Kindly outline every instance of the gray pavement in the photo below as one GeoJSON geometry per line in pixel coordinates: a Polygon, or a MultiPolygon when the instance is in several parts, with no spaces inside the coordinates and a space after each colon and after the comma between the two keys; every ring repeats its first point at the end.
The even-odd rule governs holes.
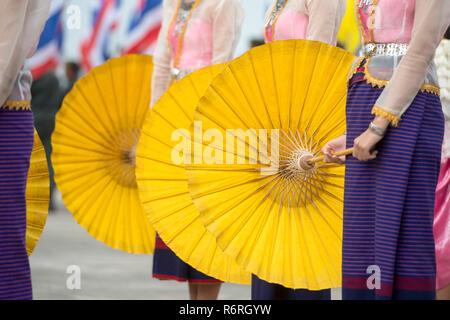
{"type": "MultiPolygon", "coordinates": [[[[68,211],[62,209],[49,215],[43,234],[34,252],[30,258],[30,262],[32,271],[34,298],[38,300],[95,300],[102,299],[115,300],[120,299],[147,300],[188,300],[188,293],[187,284],[173,281],[159,281],[151,277],[152,255],[134,255],[113,249],[94,239],[76,222],[68,211]],[[70,276],[67,272],[67,268],[72,265],[79,266],[81,273],[81,290],[68,290],[66,282],[70,276]]],[[[222,288],[219,299],[234,300],[250,300],[250,287],[225,283],[222,288]]],[[[333,299],[339,299],[339,293],[337,289],[333,293],[333,299]]]]}

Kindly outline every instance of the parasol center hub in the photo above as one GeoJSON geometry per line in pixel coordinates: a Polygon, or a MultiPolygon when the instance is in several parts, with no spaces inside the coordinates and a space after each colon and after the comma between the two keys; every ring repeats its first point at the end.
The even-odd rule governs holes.
{"type": "Polygon", "coordinates": [[[315,166],[315,164],[311,164],[310,165],[309,160],[313,159],[314,155],[311,153],[305,153],[298,156],[295,162],[296,166],[296,169],[303,172],[312,170],[315,166]]]}
{"type": "Polygon", "coordinates": [[[122,158],[122,159],[125,163],[134,167],[136,167],[136,155],[137,145],[134,146],[130,149],[123,153],[122,158]]]}

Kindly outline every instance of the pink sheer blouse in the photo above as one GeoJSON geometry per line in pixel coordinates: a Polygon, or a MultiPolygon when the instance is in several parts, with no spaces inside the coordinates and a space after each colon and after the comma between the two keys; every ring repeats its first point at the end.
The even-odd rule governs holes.
{"type": "Polygon", "coordinates": [[[358,17],[360,21],[361,33],[363,36],[364,43],[409,43],[411,39],[415,13],[415,0],[398,0],[392,1],[374,0],[375,6],[370,7],[358,8],[358,17]]]}
{"type": "Polygon", "coordinates": [[[180,0],[163,0],[163,23],[157,43],[154,55],[154,68],[152,80],[152,89],[151,106],[153,106],[170,85],[171,75],[176,67],[183,75],[198,69],[211,65],[226,62],[232,59],[239,37],[244,15],[244,10],[239,0],[201,0],[198,5],[192,12],[192,17],[188,20],[183,42],[179,63],[175,66],[175,60],[178,54],[179,47],[180,26],[176,31],[178,20],[173,23],[180,0]]]}
{"type": "Polygon", "coordinates": [[[0,108],[7,101],[28,101],[32,98],[30,91],[32,79],[30,72],[23,70],[25,59],[30,57],[34,54],[39,38],[49,14],[51,0],[2,0],[1,4],[0,19],[0,108]]]}
{"type": "Polygon", "coordinates": [[[385,86],[384,90],[377,101],[376,106],[387,111],[392,114],[400,116],[408,109],[418,92],[422,89],[438,90],[438,83],[436,69],[433,60],[435,52],[450,22],[450,6],[447,0],[373,0],[373,6],[363,6],[365,0],[355,0],[355,7],[364,43],[395,43],[408,45],[408,50],[404,56],[375,56],[369,58],[368,67],[366,71],[367,77],[374,85],[385,86]]]}
{"type": "Polygon", "coordinates": [[[443,110],[446,122],[445,125],[445,130],[443,148],[443,153],[442,155],[443,159],[450,159],[450,40],[447,39],[442,41],[436,52],[436,56],[435,60],[437,67],[438,74],[441,87],[441,98],[443,110]]]}
{"type": "Polygon", "coordinates": [[[339,28],[346,11],[346,0],[287,0],[281,11],[276,11],[277,3],[281,0],[274,0],[274,4],[270,7],[266,17],[266,26],[265,30],[266,42],[279,40],[302,39],[321,41],[329,44],[336,45],[339,28]]]}
{"type": "MultiPolygon", "coordinates": [[[[178,68],[182,70],[196,70],[211,65],[213,57],[213,48],[212,44],[213,40],[213,29],[211,24],[200,20],[193,20],[190,24],[190,29],[188,33],[186,33],[183,49],[178,68]],[[203,50],[198,50],[199,46],[203,50]]],[[[172,30],[169,31],[169,41],[173,51],[173,56],[178,55],[179,35],[175,31],[175,26],[173,26],[172,30]]]]}

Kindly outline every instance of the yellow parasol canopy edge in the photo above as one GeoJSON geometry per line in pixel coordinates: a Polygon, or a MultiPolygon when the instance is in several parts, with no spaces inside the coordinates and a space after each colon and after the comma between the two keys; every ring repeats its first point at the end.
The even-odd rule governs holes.
{"type": "Polygon", "coordinates": [[[29,256],[32,254],[42,233],[45,226],[49,210],[50,190],[50,186],[48,164],[44,147],[36,131],[35,130],[34,139],[34,143],[30,161],[26,191],[27,220],[26,239],[26,248],[29,256]]]}
{"type": "Polygon", "coordinates": [[[153,68],[152,57],[143,55],[128,55],[123,57],[112,59],[92,71],[77,82],[71,92],[65,97],[61,110],[57,113],[55,131],[52,137],[53,152],[52,159],[55,172],[55,180],[62,195],[64,202],[78,223],[82,226],[95,238],[113,248],[136,254],[151,254],[154,249],[155,233],[144,213],[139,198],[135,176],[135,152],[145,117],[149,109],[150,101],[152,72],[153,68]]]}
{"type": "Polygon", "coordinates": [[[242,268],[229,256],[219,248],[213,235],[206,230],[200,220],[198,211],[190,197],[184,163],[185,157],[190,157],[189,147],[183,152],[179,147],[184,142],[191,146],[189,131],[192,124],[195,109],[200,98],[216,75],[224,69],[225,65],[221,64],[199,70],[189,75],[172,85],[155,105],[148,115],[143,127],[143,131],[137,151],[137,168],[136,172],[141,200],[150,221],[166,245],[188,264],[207,275],[223,281],[244,284],[249,284],[252,276],[242,268]]]}

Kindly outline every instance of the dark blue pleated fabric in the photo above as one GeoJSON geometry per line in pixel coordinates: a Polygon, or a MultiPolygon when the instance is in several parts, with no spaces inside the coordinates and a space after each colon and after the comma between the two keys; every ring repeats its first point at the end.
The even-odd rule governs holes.
{"type": "Polygon", "coordinates": [[[26,230],[26,210],[25,193],[31,154],[34,140],[34,132],[33,115],[31,111],[8,111],[0,108],[0,300],[17,300],[32,299],[32,290],[30,270],[25,240],[26,230]]]}
{"type": "MultiPolygon", "coordinates": [[[[433,231],[433,222],[436,186],[439,172],[444,123],[440,99],[437,95],[421,91],[403,117],[398,128],[390,128],[386,136],[377,147],[379,154],[376,160],[363,163],[352,157],[347,158],[345,183],[344,210],[343,258],[343,299],[435,299],[435,253],[433,231]]],[[[373,119],[371,110],[383,89],[375,87],[363,81],[357,81],[350,86],[347,104],[347,146],[352,148],[354,139],[366,130],[373,119]]]]}
{"type": "Polygon", "coordinates": [[[311,291],[304,289],[290,289],[277,284],[273,284],[260,279],[257,276],[253,275],[252,280],[252,300],[331,300],[331,290],[329,289],[317,291],[311,291]]]}
{"type": "Polygon", "coordinates": [[[198,283],[198,284],[205,283],[221,283],[221,281],[208,276],[191,267],[183,261],[165,244],[161,238],[157,234],[155,245],[155,251],[153,257],[153,277],[162,280],[174,280],[183,282],[198,283]]]}

